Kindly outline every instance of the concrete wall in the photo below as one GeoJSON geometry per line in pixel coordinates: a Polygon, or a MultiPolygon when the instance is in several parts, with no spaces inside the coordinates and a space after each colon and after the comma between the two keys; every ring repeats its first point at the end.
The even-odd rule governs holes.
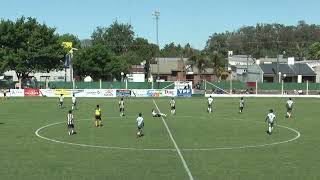
{"type": "Polygon", "coordinates": [[[255,64],[248,67],[248,82],[255,82],[255,81],[259,82],[263,82],[263,73],[259,66],[255,64]]]}
{"type": "MultiPolygon", "coordinates": [[[[71,82],[70,74],[70,70],[69,68],[65,69],[67,70],[66,73],[63,69],[63,71],[52,71],[49,73],[30,73],[29,75],[30,77],[34,77],[38,80],[36,81],[45,81],[45,76],[49,76],[49,81],[65,81],[65,76],[66,74],[67,81],[71,82]]],[[[6,76],[11,76],[13,81],[18,81],[18,78],[15,71],[8,71],[3,74],[6,76]]]]}
{"type": "Polygon", "coordinates": [[[316,75],[317,73],[316,78],[316,82],[319,83],[320,83],[320,66],[317,66],[315,67],[314,68],[316,75]]]}

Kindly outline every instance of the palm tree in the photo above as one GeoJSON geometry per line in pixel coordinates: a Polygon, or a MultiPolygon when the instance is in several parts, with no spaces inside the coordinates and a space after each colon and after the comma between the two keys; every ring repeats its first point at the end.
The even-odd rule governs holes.
{"type": "Polygon", "coordinates": [[[213,53],[209,55],[209,63],[213,70],[213,74],[215,75],[215,79],[220,79],[223,69],[224,64],[223,60],[224,60],[223,56],[216,51],[213,52],[213,53]]]}
{"type": "Polygon", "coordinates": [[[198,70],[199,76],[200,74],[200,78],[202,81],[202,75],[206,70],[206,69],[208,66],[208,61],[209,63],[207,55],[203,52],[200,53],[194,54],[190,57],[188,61],[190,66],[192,67],[196,67],[198,70]]]}

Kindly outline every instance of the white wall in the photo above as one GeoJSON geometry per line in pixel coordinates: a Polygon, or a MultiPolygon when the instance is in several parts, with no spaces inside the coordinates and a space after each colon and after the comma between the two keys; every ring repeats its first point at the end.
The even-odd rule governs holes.
{"type": "Polygon", "coordinates": [[[316,82],[319,83],[320,83],[320,66],[316,66],[315,68],[314,66],[314,70],[316,74],[316,82]]]}
{"type": "MultiPolygon", "coordinates": [[[[35,77],[38,81],[43,81],[45,80],[44,76],[50,76],[49,81],[64,81],[65,77],[65,72],[64,70],[62,71],[52,71],[49,73],[30,73],[29,76],[31,76],[35,77]]],[[[18,81],[18,77],[16,76],[16,72],[14,71],[8,71],[3,74],[6,76],[11,76],[13,77],[13,81],[18,81]]],[[[67,81],[70,81],[70,70],[68,67],[66,73],[67,81]]]]}
{"type": "Polygon", "coordinates": [[[127,76],[129,82],[145,82],[145,74],[128,74],[128,78],[127,76]]]}

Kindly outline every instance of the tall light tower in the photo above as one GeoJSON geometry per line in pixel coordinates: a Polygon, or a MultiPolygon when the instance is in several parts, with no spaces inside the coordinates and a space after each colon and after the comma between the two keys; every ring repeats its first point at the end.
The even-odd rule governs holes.
{"type": "Polygon", "coordinates": [[[157,60],[156,59],[157,63],[157,79],[158,81],[160,77],[159,76],[159,56],[160,50],[159,43],[158,28],[159,23],[158,25],[160,14],[160,12],[158,11],[156,11],[151,15],[155,16],[156,22],[156,38],[158,49],[158,53],[156,58],[157,60]]]}

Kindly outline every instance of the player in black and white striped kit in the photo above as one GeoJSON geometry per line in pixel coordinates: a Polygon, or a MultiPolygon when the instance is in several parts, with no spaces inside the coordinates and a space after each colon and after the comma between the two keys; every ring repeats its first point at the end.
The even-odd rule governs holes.
{"type": "Polygon", "coordinates": [[[75,130],[74,129],[74,118],[72,112],[72,110],[69,110],[69,112],[67,116],[67,120],[68,134],[71,135],[76,134],[75,130]]]}

